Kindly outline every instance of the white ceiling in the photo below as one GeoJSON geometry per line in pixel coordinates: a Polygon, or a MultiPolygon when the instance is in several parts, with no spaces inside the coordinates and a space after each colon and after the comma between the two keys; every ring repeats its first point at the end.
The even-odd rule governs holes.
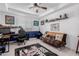
{"type": "Polygon", "coordinates": [[[0,6],[5,5],[4,9],[5,7],[7,11],[8,10],[9,11],[10,10],[14,10],[18,11],[22,13],[28,13],[33,15],[37,15],[40,16],[40,17],[45,15],[51,12],[53,12],[58,9],[62,8],[69,4],[70,3],[39,3],[40,6],[47,7],[47,10],[44,10],[40,8],[39,9],[38,7],[39,11],[38,13],[35,12],[36,8],[31,8],[31,9],[29,8],[33,6],[33,3],[5,3],[7,4],[3,3],[0,3],[0,6]]]}
{"type": "Polygon", "coordinates": [[[39,15],[48,11],[51,9],[55,9],[59,7],[58,6],[61,4],[59,3],[40,3],[40,7],[41,6],[47,7],[47,10],[44,10],[40,8],[38,8],[37,9],[39,9],[39,12],[38,13],[34,12],[37,10],[35,9],[37,8],[31,8],[31,9],[29,8],[33,6],[33,3],[9,3],[8,5],[9,9],[11,6],[11,8],[15,8],[21,10],[23,10],[27,12],[28,11],[34,14],[35,14],[39,15]]]}

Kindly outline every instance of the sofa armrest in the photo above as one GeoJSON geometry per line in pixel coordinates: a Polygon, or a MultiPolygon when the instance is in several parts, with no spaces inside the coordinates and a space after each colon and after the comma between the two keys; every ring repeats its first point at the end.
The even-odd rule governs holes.
{"type": "Polygon", "coordinates": [[[62,43],[63,41],[66,45],[66,40],[67,34],[64,34],[62,39],[62,43]]]}

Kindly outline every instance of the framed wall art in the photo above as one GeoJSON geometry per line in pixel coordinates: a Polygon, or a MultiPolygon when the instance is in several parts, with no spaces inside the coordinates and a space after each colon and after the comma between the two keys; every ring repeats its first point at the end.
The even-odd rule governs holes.
{"type": "Polygon", "coordinates": [[[48,19],[46,19],[45,22],[48,22],[48,19]]]}
{"type": "Polygon", "coordinates": [[[14,16],[5,15],[5,24],[14,24],[14,19],[15,21],[14,16]]]}
{"type": "Polygon", "coordinates": [[[33,25],[35,26],[39,26],[39,21],[34,21],[33,25]]]}
{"type": "Polygon", "coordinates": [[[59,26],[60,28],[59,23],[58,23],[51,24],[51,28],[50,26],[51,31],[59,31],[59,29],[60,31],[59,26]]]}
{"type": "Polygon", "coordinates": [[[44,20],[42,20],[41,23],[41,25],[44,25],[44,20]]]}

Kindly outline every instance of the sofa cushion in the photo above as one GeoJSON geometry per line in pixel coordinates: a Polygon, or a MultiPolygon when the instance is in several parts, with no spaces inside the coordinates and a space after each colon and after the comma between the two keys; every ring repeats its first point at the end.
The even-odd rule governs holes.
{"type": "Polygon", "coordinates": [[[53,42],[53,46],[58,47],[59,47],[60,44],[61,46],[61,41],[55,40],[53,42]]]}
{"type": "Polygon", "coordinates": [[[55,39],[55,36],[49,36],[47,35],[45,39],[46,42],[50,43],[52,40],[52,43],[55,39]]]}

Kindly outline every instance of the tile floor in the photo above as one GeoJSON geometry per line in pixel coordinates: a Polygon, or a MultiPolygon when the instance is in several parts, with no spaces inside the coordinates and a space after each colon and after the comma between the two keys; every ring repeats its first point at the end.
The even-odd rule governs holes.
{"type": "Polygon", "coordinates": [[[14,52],[16,48],[25,46],[37,43],[39,43],[53,52],[59,55],[60,56],[79,56],[79,55],[75,53],[76,52],[67,48],[60,48],[58,49],[51,46],[45,43],[40,40],[35,38],[31,38],[28,42],[27,40],[25,45],[19,45],[16,43],[10,44],[10,51],[7,53],[2,54],[2,56],[14,56],[16,54],[14,52]]]}

